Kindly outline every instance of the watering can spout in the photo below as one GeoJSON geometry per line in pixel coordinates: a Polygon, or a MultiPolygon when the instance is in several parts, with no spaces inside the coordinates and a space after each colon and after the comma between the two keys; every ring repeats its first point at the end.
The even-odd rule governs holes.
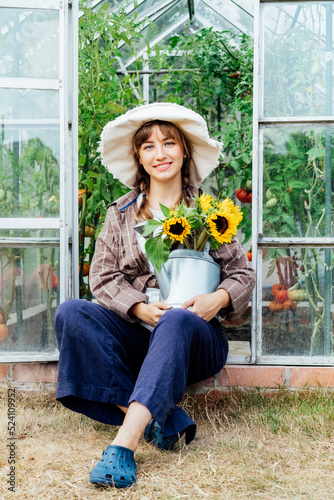
{"type": "Polygon", "coordinates": [[[170,276],[164,264],[162,264],[162,267],[160,272],[159,273],[156,269],[156,274],[159,284],[160,289],[160,293],[162,300],[166,300],[169,295],[170,291],[170,276]]]}

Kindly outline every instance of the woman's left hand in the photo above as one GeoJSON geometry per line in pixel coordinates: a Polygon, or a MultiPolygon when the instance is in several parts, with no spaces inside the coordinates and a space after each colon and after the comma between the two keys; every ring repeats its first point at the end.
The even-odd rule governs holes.
{"type": "Polygon", "coordinates": [[[196,314],[204,320],[209,321],[217,314],[220,309],[228,307],[230,304],[230,296],[224,289],[220,289],[212,293],[206,294],[198,295],[187,301],[181,307],[186,309],[191,308],[190,311],[196,314]]]}

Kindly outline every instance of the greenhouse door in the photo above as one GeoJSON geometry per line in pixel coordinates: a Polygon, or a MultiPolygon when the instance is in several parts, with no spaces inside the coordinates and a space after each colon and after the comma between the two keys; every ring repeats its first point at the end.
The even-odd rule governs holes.
{"type": "Polygon", "coordinates": [[[305,364],[303,365],[333,364],[333,268],[334,264],[333,201],[333,22],[334,2],[306,1],[300,2],[257,0],[255,16],[255,62],[254,169],[253,173],[254,185],[253,198],[254,202],[252,247],[256,250],[257,289],[254,296],[253,321],[253,363],[305,364]]]}
{"type": "Polygon", "coordinates": [[[76,2],[64,2],[60,0],[0,0],[0,121],[1,125],[0,150],[0,362],[17,361],[40,361],[57,360],[58,354],[53,325],[55,311],[58,304],[69,297],[78,296],[78,277],[73,274],[73,269],[78,269],[77,247],[77,55],[77,13],[76,2]]]}

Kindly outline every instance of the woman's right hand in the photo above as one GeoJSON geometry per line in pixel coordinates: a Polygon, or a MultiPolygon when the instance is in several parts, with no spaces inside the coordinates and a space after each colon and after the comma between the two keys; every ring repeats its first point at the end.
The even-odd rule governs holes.
{"type": "Polygon", "coordinates": [[[168,310],[172,308],[171,305],[160,302],[153,302],[149,304],[145,304],[144,302],[140,302],[131,307],[129,313],[137,317],[141,320],[153,327],[156,325],[162,315],[168,310]]]}

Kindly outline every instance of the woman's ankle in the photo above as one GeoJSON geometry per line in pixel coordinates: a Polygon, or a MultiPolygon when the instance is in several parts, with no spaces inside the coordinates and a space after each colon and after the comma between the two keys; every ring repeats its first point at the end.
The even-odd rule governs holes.
{"type": "Polygon", "coordinates": [[[141,432],[139,433],[128,427],[123,425],[124,426],[121,426],[115,438],[112,442],[111,444],[113,444],[127,448],[132,449],[130,450],[136,451],[142,433],[141,432]]]}

